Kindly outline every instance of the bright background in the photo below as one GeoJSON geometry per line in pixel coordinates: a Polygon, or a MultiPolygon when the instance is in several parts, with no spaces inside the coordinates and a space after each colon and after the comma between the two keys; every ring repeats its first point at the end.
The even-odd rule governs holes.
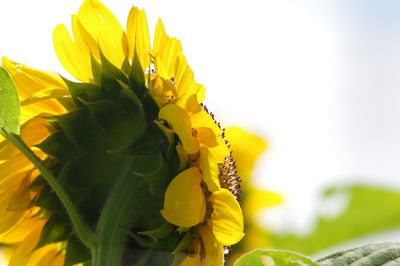
{"type": "MultiPolygon", "coordinates": [[[[359,181],[375,184],[383,184],[400,189],[400,50],[400,2],[393,0],[352,0],[303,1],[265,0],[231,1],[145,0],[102,0],[117,15],[123,25],[132,4],[145,8],[152,32],[158,17],[162,18],[169,35],[178,37],[182,41],[185,53],[198,81],[207,87],[206,104],[226,126],[239,125],[266,138],[271,146],[261,159],[256,170],[256,184],[281,194],[285,197],[285,204],[267,210],[262,216],[262,223],[275,230],[281,230],[286,226],[291,226],[302,232],[310,229],[320,190],[330,184],[359,181]]],[[[58,23],[70,24],[70,14],[77,13],[81,0],[17,0],[9,1],[1,0],[0,19],[0,56],[5,55],[13,60],[43,69],[51,70],[67,75],[58,61],[52,46],[52,30],[58,23]]],[[[400,239],[399,235],[385,234],[379,240],[400,239]]]]}

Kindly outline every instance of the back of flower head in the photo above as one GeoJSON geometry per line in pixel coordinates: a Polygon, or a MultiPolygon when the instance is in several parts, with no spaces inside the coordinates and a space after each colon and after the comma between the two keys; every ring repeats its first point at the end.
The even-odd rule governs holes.
{"type": "Polygon", "coordinates": [[[58,25],[53,32],[54,44],[58,58],[67,71],[77,80],[73,81],[55,74],[37,70],[4,58],[2,63],[14,81],[21,99],[21,139],[6,134],[6,139],[1,144],[0,156],[3,161],[0,167],[0,172],[4,181],[0,183],[0,191],[7,191],[0,199],[9,203],[1,206],[2,216],[7,223],[0,230],[0,241],[9,245],[9,265],[73,265],[81,263],[99,266],[136,265],[223,265],[226,247],[236,244],[243,236],[243,217],[239,203],[240,179],[235,169],[235,161],[228,142],[224,137],[224,130],[203,104],[205,88],[194,80],[194,76],[182,52],[181,42],[166,35],[161,19],[157,23],[154,40],[151,47],[145,12],[135,7],[130,10],[125,32],[110,10],[96,0],[85,0],[76,15],[72,15],[72,37],[64,25],[58,25]]]}

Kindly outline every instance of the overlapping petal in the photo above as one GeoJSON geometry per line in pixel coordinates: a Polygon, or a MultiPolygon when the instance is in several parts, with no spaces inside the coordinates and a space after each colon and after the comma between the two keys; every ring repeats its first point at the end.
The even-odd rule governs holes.
{"type": "Polygon", "coordinates": [[[204,220],[205,210],[206,210],[204,194],[201,188],[200,184],[202,177],[198,167],[192,167],[182,172],[173,179],[169,185],[165,194],[164,208],[161,213],[164,218],[171,223],[179,226],[188,228],[196,225],[200,223],[204,220]]]}
{"type": "Polygon", "coordinates": [[[189,115],[187,113],[184,109],[174,104],[168,104],[160,110],[159,114],[159,118],[164,120],[168,122],[174,131],[179,137],[181,141],[184,148],[188,154],[193,154],[199,152],[200,145],[196,138],[193,135],[192,127],[189,115]]]}
{"type": "Polygon", "coordinates": [[[85,0],[78,11],[77,18],[85,29],[94,40],[97,40],[100,49],[104,54],[108,60],[116,66],[120,68],[128,53],[128,47],[125,33],[118,21],[109,9],[97,0],[85,0]]]}
{"type": "Polygon", "coordinates": [[[210,221],[212,230],[214,235],[218,242],[222,244],[227,246],[232,245],[238,242],[244,235],[243,231],[244,227],[243,217],[241,209],[239,204],[230,191],[223,188],[213,193],[210,200],[214,209],[210,221]]]}
{"type": "Polygon", "coordinates": [[[149,53],[151,48],[150,43],[150,38],[147,20],[146,17],[145,12],[136,7],[132,7],[129,14],[127,22],[126,30],[129,49],[129,57],[131,60],[134,56],[135,51],[137,53],[143,69],[147,69],[150,65],[150,55],[149,53]]]}

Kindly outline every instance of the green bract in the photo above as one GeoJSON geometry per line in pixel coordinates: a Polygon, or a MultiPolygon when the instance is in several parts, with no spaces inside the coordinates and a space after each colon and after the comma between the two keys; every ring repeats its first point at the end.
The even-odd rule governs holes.
{"type": "MultiPolygon", "coordinates": [[[[94,73],[97,73],[94,84],[76,83],[65,80],[74,101],[76,108],[65,115],[48,118],[54,128],[54,133],[37,146],[50,156],[45,163],[69,195],[86,222],[98,236],[96,252],[107,260],[93,265],[119,265],[122,257],[133,251],[139,255],[135,257],[140,260],[140,249],[147,248],[163,250],[163,260],[173,258],[167,253],[174,251],[184,235],[176,232],[175,227],[165,222],[160,213],[163,206],[163,197],[169,181],[179,173],[180,161],[175,148],[174,134],[157,119],[158,107],[146,86],[143,71],[134,69],[138,67],[136,63],[124,73],[115,67],[103,56],[101,65],[95,65],[94,73]]],[[[65,266],[90,260],[90,250],[79,243],[72,230],[69,217],[58,198],[47,183],[41,181],[40,177],[32,186],[42,187],[34,203],[49,211],[51,215],[44,228],[38,246],[60,241],[67,241],[65,266]]]]}

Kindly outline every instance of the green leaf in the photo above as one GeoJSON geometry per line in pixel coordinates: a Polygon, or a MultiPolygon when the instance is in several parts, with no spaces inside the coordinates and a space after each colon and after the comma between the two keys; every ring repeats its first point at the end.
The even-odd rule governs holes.
{"type": "Polygon", "coordinates": [[[68,236],[68,232],[72,230],[69,226],[69,222],[70,224],[69,218],[63,215],[57,214],[53,214],[48,220],[42,229],[40,238],[35,248],[36,249],[40,248],[48,244],[55,243],[61,241],[67,240],[68,236]]]}
{"type": "Polygon", "coordinates": [[[89,249],[84,245],[81,242],[78,238],[74,236],[70,236],[67,244],[65,258],[64,266],[72,266],[72,265],[84,262],[91,260],[91,254],[89,249]]]}
{"type": "Polygon", "coordinates": [[[397,203],[400,202],[400,193],[391,189],[356,185],[352,186],[334,187],[325,191],[322,201],[338,196],[347,197],[348,202],[343,211],[337,216],[332,218],[321,215],[318,218],[314,229],[309,235],[283,234],[270,234],[269,239],[274,247],[288,249],[310,255],[327,248],[353,239],[359,237],[400,227],[400,210],[397,203]]]}
{"type": "Polygon", "coordinates": [[[318,260],[319,265],[324,266],[345,266],[350,265],[355,266],[372,265],[376,265],[395,266],[400,264],[400,243],[381,243],[379,244],[372,244],[348,250],[338,252],[318,260]]]}
{"type": "Polygon", "coordinates": [[[301,254],[295,252],[283,250],[275,250],[269,249],[271,250],[255,250],[248,253],[244,255],[237,260],[234,265],[237,266],[283,266],[288,265],[292,266],[315,265],[319,265],[313,261],[309,258],[301,254]]]}
{"type": "Polygon", "coordinates": [[[0,66],[0,129],[3,128],[7,131],[18,135],[20,130],[20,104],[19,99],[18,92],[14,83],[11,77],[8,73],[4,68],[0,66]]]}

